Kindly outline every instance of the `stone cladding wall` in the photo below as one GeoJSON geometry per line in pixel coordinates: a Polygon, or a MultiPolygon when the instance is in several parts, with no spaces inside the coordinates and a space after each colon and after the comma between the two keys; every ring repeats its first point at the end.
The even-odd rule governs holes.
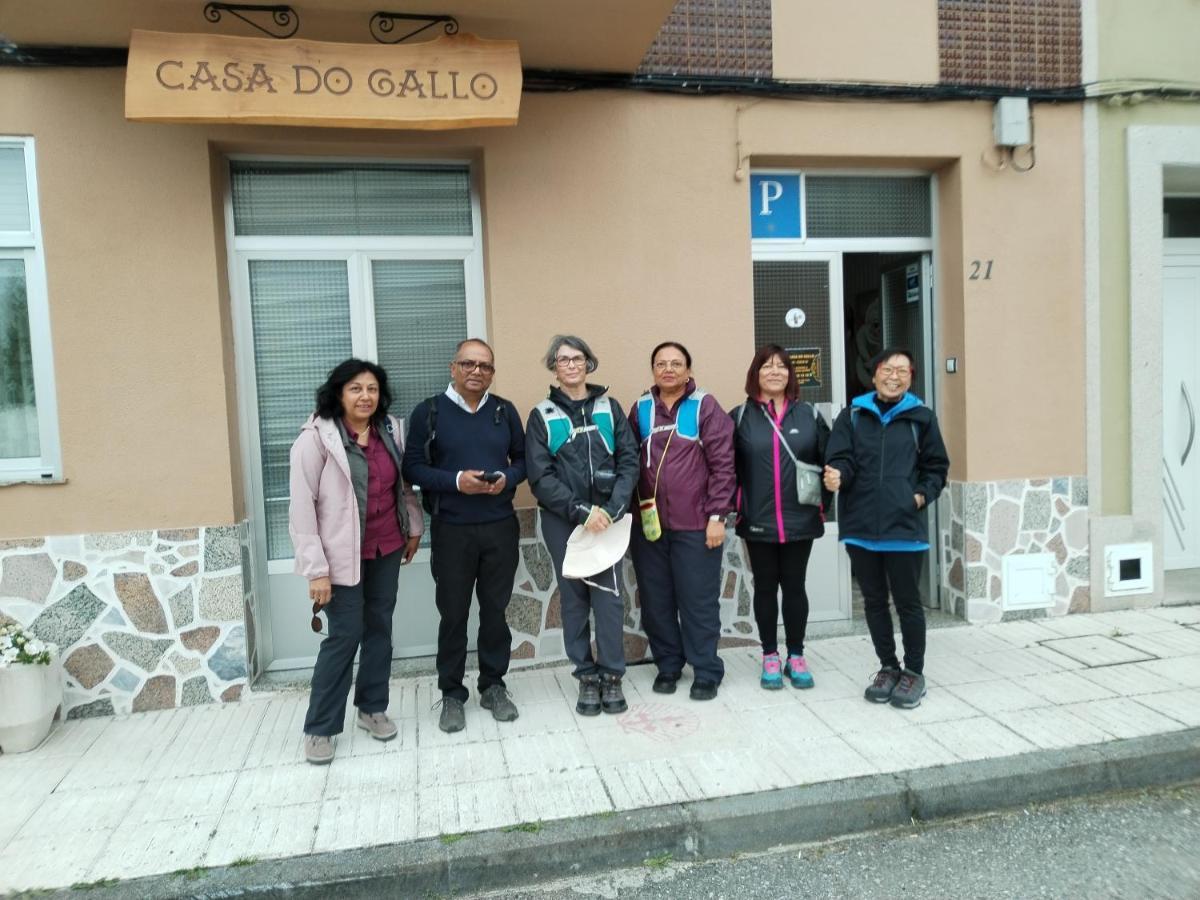
{"type": "Polygon", "coordinates": [[[942,529],[943,597],[950,601],[948,610],[974,623],[988,623],[1010,618],[1059,615],[1090,611],[1088,493],[1086,477],[1066,477],[978,482],[952,482],[940,502],[943,522],[949,523],[942,529]],[[1003,559],[1007,554],[1048,553],[1055,557],[1053,606],[1042,610],[1005,611],[1002,607],[1003,559]]]}
{"type": "MultiPolygon", "coordinates": [[[[247,527],[217,526],[0,541],[0,623],[15,621],[60,646],[67,675],[64,712],[69,717],[107,715],[239,699],[244,688],[265,669],[256,638],[256,607],[247,527]]],[[[519,509],[521,559],[507,616],[513,632],[513,666],[564,660],[560,599],[549,554],[540,537],[537,510],[519,509]]],[[[752,605],[752,583],[739,541],[730,529],[722,575],[721,646],[757,644],[752,605]]],[[[649,658],[648,642],[640,626],[640,608],[632,563],[627,555],[622,564],[626,657],[630,662],[649,658]]]]}
{"type": "Polygon", "coordinates": [[[63,714],[72,717],[118,714],[239,698],[248,678],[248,656],[253,656],[253,616],[248,616],[247,585],[243,572],[248,563],[237,525],[51,537],[0,541],[0,622],[15,621],[61,647],[67,679],[63,714]]]}

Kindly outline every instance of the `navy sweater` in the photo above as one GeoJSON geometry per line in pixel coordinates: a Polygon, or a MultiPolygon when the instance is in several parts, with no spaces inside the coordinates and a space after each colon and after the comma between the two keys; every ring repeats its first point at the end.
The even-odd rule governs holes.
{"type": "Polygon", "coordinates": [[[517,485],[526,479],[524,434],[519,416],[509,403],[491,396],[474,414],[468,413],[443,394],[437,397],[436,435],[432,448],[432,465],[425,461],[425,446],[428,434],[429,412],[428,401],[419,402],[408,421],[409,427],[402,468],[404,478],[422,489],[437,494],[439,519],[453,524],[478,524],[499,521],[515,514],[512,503],[517,485]],[[466,470],[499,471],[505,475],[505,489],[498,494],[465,494],[458,491],[456,483],[457,472],[466,470]]]}

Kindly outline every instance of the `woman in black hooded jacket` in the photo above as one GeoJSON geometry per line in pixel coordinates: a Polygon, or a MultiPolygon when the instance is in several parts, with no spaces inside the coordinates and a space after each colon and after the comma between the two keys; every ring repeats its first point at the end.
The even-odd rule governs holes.
{"type": "Polygon", "coordinates": [[[735,462],[738,487],[736,532],[745,540],[754,582],[754,611],[763,650],[761,685],[768,690],[782,688],[785,674],[795,688],[811,688],[814,682],[803,653],[809,607],[805,582],[813,541],[824,534],[823,508],[830,496],[821,492],[821,505],[802,504],[797,494],[797,461],[814,468],[818,479],[829,433],[828,425],[812,405],[799,400],[799,384],[784,348],[767,344],[757,352],[746,374],[746,402],[731,412],[735,422],[735,462]],[[777,643],[778,595],[782,587],[787,663],[781,666],[777,643]]]}

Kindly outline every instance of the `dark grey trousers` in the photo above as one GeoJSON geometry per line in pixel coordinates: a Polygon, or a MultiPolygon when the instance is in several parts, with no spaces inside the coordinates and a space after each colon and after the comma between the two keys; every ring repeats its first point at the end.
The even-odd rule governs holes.
{"type": "MultiPolygon", "coordinates": [[[[623,628],[624,606],[621,596],[590,585],[581,580],[562,577],[562,568],[567,541],[575,526],[558,516],[541,508],[540,515],[542,535],[553,562],[559,588],[564,646],[568,657],[573,664],[575,677],[604,673],[622,676],[625,671],[623,628]],[[596,659],[593,658],[589,613],[595,618],[596,659]]],[[[611,585],[620,591],[616,570],[611,569],[588,579],[598,584],[611,585]]]]}
{"type": "Polygon", "coordinates": [[[658,541],[648,542],[636,523],[633,529],[633,556],[639,590],[642,626],[648,638],[656,666],[660,674],[678,677],[685,662],[692,666],[695,679],[720,684],[724,673],[724,664],[717,652],[720,630],[719,593],[723,548],[708,549],[705,545],[705,531],[664,531],[658,541]]]}
{"type": "Polygon", "coordinates": [[[331,600],[324,608],[328,624],[328,636],[322,641],[312,678],[310,700],[304,727],[305,734],[331,736],[342,732],[355,655],[361,649],[353,704],[365,713],[386,712],[388,705],[392,650],[392,620],[397,598],[398,576],[404,550],[398,550],[383,557],[361,560],[361,582],[352,586],[334,585],[331,600]]]}

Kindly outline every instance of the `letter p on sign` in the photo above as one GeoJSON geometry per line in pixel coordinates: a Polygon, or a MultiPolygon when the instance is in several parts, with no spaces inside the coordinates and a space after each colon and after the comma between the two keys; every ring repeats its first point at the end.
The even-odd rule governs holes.
{"type": "Polygon", "coordinates": [[[801,175],[797,174],[752,174],[750,181],[752,238],[794,239],[803,237],[801,210],[802,183],[801,175]]]}

